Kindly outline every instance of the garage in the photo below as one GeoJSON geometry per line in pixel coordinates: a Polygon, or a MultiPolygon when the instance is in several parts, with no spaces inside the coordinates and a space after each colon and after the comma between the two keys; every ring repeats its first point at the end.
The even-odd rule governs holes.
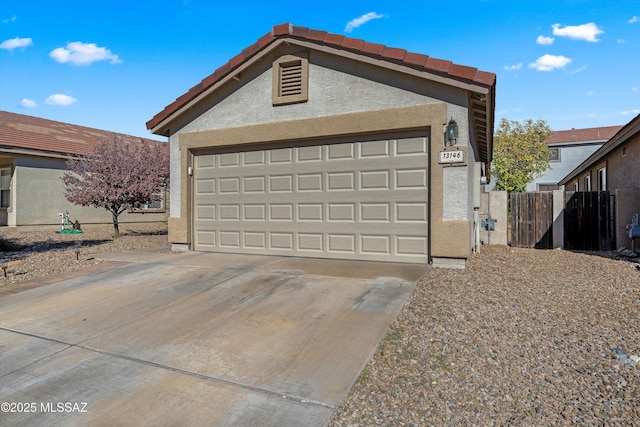
{"type": "Polygon", "coordinates": [[[193,231],[194,249],[198,251],[235,252],[311,257],[422,263],[428,262],[428,137],[419,133],[402,133],[391,137],[385,135],[322,141],[310,143],[290,143],[237,151],[222,150],[198,153],[194,157],[194,216],[193,231]]]}
{"type": "Polygon", "coordinates": [[[393,47],[288,24],[280,24],[214,71],[149,120],[147,126],[154,134],[168,137],[171,151],[171,177],[168,228],[172,250],[235,253],[424,264],[461,269],[479,244],[480,191],[491,161],[496,75],[485,71],[393,47]]]}

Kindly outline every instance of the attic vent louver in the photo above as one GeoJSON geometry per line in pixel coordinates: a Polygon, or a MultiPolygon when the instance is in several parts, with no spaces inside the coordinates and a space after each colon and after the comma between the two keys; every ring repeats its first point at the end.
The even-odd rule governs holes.
{"type": "Polygon", "coordinates": [[[280,65],[280,79],[279,96],[285,96],[300,95],[302,92],[302,70],[301,59],[293,62],[280,65]]]}
{"type": "Polygon", "coordinates": [[[308,61],[306,53],[304,54],[290,55],[286,55],[279,58],[273,63],[273,105],[279,105],[303,102],[306,102],[308,98],[308,61]]]}

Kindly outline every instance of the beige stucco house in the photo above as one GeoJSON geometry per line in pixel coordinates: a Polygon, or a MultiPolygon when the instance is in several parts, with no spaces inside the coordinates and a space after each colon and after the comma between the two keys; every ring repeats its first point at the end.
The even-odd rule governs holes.
{"type": "Polygon", "coordinates": [[[175,249],[399,262],[462,266],[475,246],[474,216],[479,207],[481,180],[491,160],[496,78],[495,74],[400,49],[288,24],[277,26],[166,107],[146,124],[153,133],[169,137],[171,156],[169,239],[175,249]],[[450,138],[444,136],[449,124],[450,138]]]}
{"type": "MultiPolygon", "coordinates": [[[[91,207],[81,207],[68,202],[64,196],[64,184],[61,179],[66,169],[66,161],[71,157],[88,154],[99,141],[111,141],[115,139],[124,143],[138,143],[143,141],[153,144],[165,144],[165,142],[147,139],[14,113],[4,111],[0,111],[0,226],[20,226],[60,224],[62,219],[59,213],[69,212],[71,220],[78,220],[81,224],[102,223],[112,223],[111,214],[105,210],[91,207]]],[[[166,221],[164,202],[158,205],[123,213],[120,217],[120,223],[166,221]]]]}
{"type": "Polygon", "coordinates": [[[567,191],[607,191],[615,195],[615,209],[616,241],[618,247],[631,247],[631,240],[625,227],[631,223],[632,216],[640,213],[640,114],[624,126],[603,145],[576,168],[560,181],[567,191]]]}

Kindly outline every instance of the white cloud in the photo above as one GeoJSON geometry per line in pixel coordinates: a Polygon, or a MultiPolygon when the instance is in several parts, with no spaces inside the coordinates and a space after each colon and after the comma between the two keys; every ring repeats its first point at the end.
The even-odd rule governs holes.
{"type": "Polygon", "coordinates": [[[638,87],[632,87],[631,90],[635,92],[637,92],[639,90],[638,87]]]}
{"type": "Polygon", "coordinates": [[[623,44],[625,43],[624,39],[620,38],[616,40],[618,44],[623,44]]]}
{"type": "Polygon", "coordinates": [[[89,65],[94,62],[98,61],[109,60],[111,64],[121,63],[120,59],[108,49],[104,47],[99,47],[93,43],[71,42],[67,44],[66,48],[57,48],[50,52],[51,57],[58,62],[63,63],[70,63],[76,65],[89,65]]]}
{"type": "Polygon", "coordinates": [[[8,19],[5,19],[1,22],[4,23],[12,23],[16,21],[17,19],[17,17],[16,16],[12,16],[12,17],[8,19]]]}
{"type": "Polygon", "coordinates": [[[555,55],[545,54],[537,59],[535,62],[529,64],[529,67],[534,69],[538,71],[552,71],[557,68],[562,68],[571,63],[571,59],[561,55],[555,55]]]}
{"type": "Polygon", "coordinates": [[[67,106],[71,105],[78,100],[68,95],[62,94],[54,94],[45,99],[45,103],[49,105],[67,106]]]}
{"type": "Polygon", "coordinates": [[[636,16],[633,16],[628,22],[632,24],[635,23],[640,22],[640,17],[636,16]]]}
{"type": "Polygon", "coordinates": [[[548,37],[540,35],[540,36],[537,37],[536,42],[537,44],[544,45],[552,45],[555,39],[552,37],[548,37]]]}
{"type": "Polygon", "coordinates": [[[38,104],[33,100],[25,98],[23,98],[19,105],[25,108],[34,108],[38,106],[38,104]]]}
{"type": "Polygon", "coordinates": [[[563,37],[568,37],[575,40],[583,40],[591,42],[598,42],[597,36],[604,33],[594,22],[589,23],[576,26],[566,26],[562,28],[560,24],[552,24],[553,31],[553,35],[563,37]]]}
{"type": "Polygon", "coordinates": [[[633,110],[626,111],[622,111],[621,114],[624,115],[634,114],[635,115],[640,114],[640,109],[631,109],[633,110]]]}
{"type": "Polygon", "coordinates": [[[504,66],[504,69],[507,71],[512,71],[519,70],[521,69],[523,64],[521,63],[519,63],[514,65],[508,66],[504,66]]]}
{"type": "Polygon", "coordinates": [[[572,74],[576,74],[581,72],[587,70],[587,65],[583,65],[583,66],[578,68],[575,70],[570,73],[572,74]]]}
{"type": "Polygon", "coordinates": [[[370,12],[348,22],[344,30],[346,32],[350,33],[353,29],[357,28],[366,23],[374,19],[384,18],[384,15],[378,14],[375,12],[370,12]]]}
{"type": "Polygon", "coordinates": [[[22,38],[16,37],[16,38],[3,41],[0,45],[0,49],[5,49],[11,51],[16,48],[24,49],[29,46],[33,45],[31,38],[22,38]]]}

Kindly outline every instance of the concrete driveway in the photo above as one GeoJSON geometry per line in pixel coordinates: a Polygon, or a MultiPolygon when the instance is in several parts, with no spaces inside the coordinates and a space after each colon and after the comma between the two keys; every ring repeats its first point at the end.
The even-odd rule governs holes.
{"type": "Polygon", "coordinates": [[[0,297],[0,425],[112,425],[309,426],[323,426],[345,396],[427,266],[240,255],[187,253],[177,254],[149,251],[110,255],[111,267],[0,297]]]}

